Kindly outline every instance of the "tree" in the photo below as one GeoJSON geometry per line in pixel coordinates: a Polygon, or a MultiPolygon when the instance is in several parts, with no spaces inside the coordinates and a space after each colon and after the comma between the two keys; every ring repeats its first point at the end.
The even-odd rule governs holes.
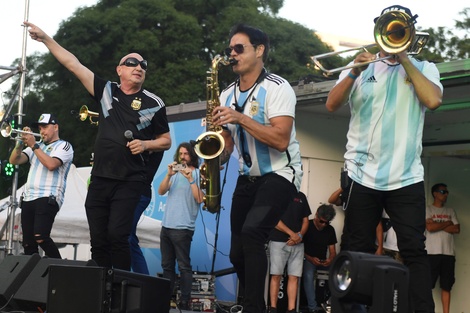
{"type": "MultiPolygon", "coordinates": [[[[168,106],[205,100],[207,71],[214,56],[221,53],[228,44],[228,35],[231,27],[240,21],[265,30],[270,37],[271,49],[266,67],[268,71],[277,73],[293,83],[305,78],[324,79],[319,71],[310,66],[312,56],[332,50],[318,38],[312,30],[276,16],[284,0],[240,0],[235,2],[227,0],[101,0],[95,6],[78,8],[72,16],[64,20],[54,37],[60,44],[77,56],[82,63],[101,77],[112,80],[117,80],[115,69],[121,57],[132,51],[142,54],[150,63],[144,87],[160,96],[168,106]]],[[[38,118],[41,113],[50,112],[56,113],[59,118],[61,138],[71,142],[75,151],[74,165],[86,167],[89,163],[98,127],[77,120],[77,112],[82,105],[87,105],[91,111],[98,111],[96,105],[76,78],[49,53],[27,56],[27,68],[23,125],[29,125],[38,118]]],[[[233,81],[234,76],[229,67],[220,69],[219,76],[219,85],[223,88],[233,81]]],[[[324,60],[324,67],[333,68],[346,64],[344,59],[336,57],[324,60]]],[[[0,144],[0,158],[9,158],[6,154],[13,144],[10,140],[2,140],[0,144]]],[[[455,43],[456,51],[464,48],[468,51],[468,38],[466,45],[455,43]]],[[[469,29],[468,16],[461,26],[464,31],[469,29]]],[[[442,49],[435,49],[436,59],[442,49]]],[[[432,52],[432,40],[427,49],[432,52]]],[[[450,54],[446,52],[446,57],[459,57],[450,54]]],[[[16,88],[18,81],[11,87],[16,88]]]]}
{"type": "Polygon", "coordinates": [[[464,9],[459,14],[463,17],[463,21],[455,21],[455,29],[451,29],[444,27],[431,28],[420,30],[429,33],[429,39],[422,54],[420,57],[436,63],[453,60],[470,58],[470,7],[464,9]]]}
{"type": "MultiPolygon", "coordinates": [[[[122,56],[132,51],[138,52],[148,60],[149,66],[144,87],[160,96],[168,106],[205,100],[206,94],[205,88],[207,72],[214,56],[221,53],[228,44],[228,36],[231,26],[241,21],[270,31],[271,51],[267,65],[267,70],[278,73],[292,82],[313,73],[306,65],[312,55],[329,51],[328,47],[310,30],[286,20],[275,17],[282,4],[283,0],[242,0],[237,2],[220,0],[102,0],[94,6],[77,9],[73,16],[63,22],[54,37],[61,45],[76,55],[83,64],[93,70],[96,75],[117,81],[115,70],[117,63],[122,56]]],[[[97,111],[96,106],[77,79],[48,53],[28,57],[27,64],[39,64],[29,69],[27,82],[28,92],[24,100],[24,125],[30,125],[43,112],[53,112],[59,116],[60,132],[61,137],[71,142],[75,151],[74,163],[78,166],[88,166],[97,128],[87,123],[80,123],[76,118],[76,113],[82,105],[87,105],[91,111],[97,111]]],[[[227,85],[235,78],[227,67],[219,75],[221,88],[227,85]]]]}

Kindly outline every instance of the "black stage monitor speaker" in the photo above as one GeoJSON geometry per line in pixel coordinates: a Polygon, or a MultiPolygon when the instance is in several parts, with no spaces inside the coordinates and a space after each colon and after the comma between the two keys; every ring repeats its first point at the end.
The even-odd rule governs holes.
{"type": "Polygon", "coordinates": [[[47,299],[47,313],[109,313],[110,309],[113,271],[102,267],[84,266],[51,265],[49,269],[49,281],[47,299]]]}
{"type": "MultiPolygon", "coordinates": [[[[91,265],[89,261],[81,261],[58,259],[44,257],[39,261],[13,297],[11,301],[11,305],[15,310],[38,311],[38,308],[45,310],[47,301],[49,266],[52,265],[73,265],[80,266],[91,265]]],[[[93,260],[91,264],[96,264],[93,260]]],[[[68,282],[71,284],[74,282],[68,282]]]]}
{"type": "Polygon", "coordinates": [[[47,294],[47,313],[129,313],[168,313],[170,309],[170,283],[168,279],[139,274],[121,270],[113,270],[100,267],[66,266],[51,266],[49,272],[49,282],[47,294]]]}
{"type": "Polygon", "coordinates": [[[156,313],[168,313],[170,309],[170,301],[171,297],[170,282],[168,279],[150,276],[116,269],[114,273],[111,304],[112,308],[112,312],[127,313],[139,313],[143,312],[156,313]]]}
{"type": "Polygon", "coordinates": [[[6,306],[8,307],[10,300],[29,275],[41,258],[38,254],[30,255],[20,255],[16,256],[12,255],[7,255],[0,265],[0,308],[6,306]]]}

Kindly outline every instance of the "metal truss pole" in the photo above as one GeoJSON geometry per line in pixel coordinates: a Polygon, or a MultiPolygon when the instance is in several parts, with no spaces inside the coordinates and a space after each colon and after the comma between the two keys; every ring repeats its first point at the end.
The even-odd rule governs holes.
{"type": "MultiPolygon", "coordinates": [[[[16,171],[15,169],[12,185],[11,197],[8,224],[9,222],[9,229],[6,248],[5,250],[7,254],[13,254],[13,240],[16,208],[18,207],[17,197],[18,173],[18,165],[16,165],[16,171]]],[[[22,55],[20,67],[20,72],[21,72],[19,88],[18,109],[17,118],[18,116],[18,127],[21,127],[22,123],[23,111],[24,87],[25,87],[26,63],[26,53],[28,30],[26,26],[24,26],[23,34],[22,51],[22,55]]],[[[29,21],[29,0],[25,0],[24,21],[29,21]]]]}

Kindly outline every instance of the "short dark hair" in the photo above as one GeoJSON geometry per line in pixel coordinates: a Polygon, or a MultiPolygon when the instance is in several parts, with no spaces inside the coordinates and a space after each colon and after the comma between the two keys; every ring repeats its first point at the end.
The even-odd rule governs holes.
{"type": "Polygon", "coordinates": [[[434,199],[434,192],[437,192],[438,191],[440,187],[444,187],[447,188],[447,185],[443,183],[436,183],[438,184],[434,184],[431,189],[431,193],[432,193],[434,199]]]}
{"type": "Polygon", "coordinates": [[[334,209],[333,205],[326,204],[322,204],[317,208],[317,212],[316,213],[318,217],[323,219],[327,221],[331,221],[335,218],[336,214],[336,210],[334,209]]]}
{"type": "Polygon", "coordinates": [[[256,46],[262,45],[265,47],[263,55],[263,62],[266,62],[269,52],[270,47],[270,43],[268,35],[260,29],[244,24],[240,23],[233,26],[230,32],[229,37],[229,41],[236,33],[241,33],[245,34],[249,37],[250,43],[256,46]]]}
{"type": "Polygon", "coordinates": [[[199,158],[195,152],[194,148],[190,143],[186,142],[181,142],[183,143],[180,143],[175,152],[173,159],[174,161],[179,163],[179,151],[181,147],[186,148],[189,153],[190,157],[190,161],[188,165],[192,166],[197,168],[199,165],[199,158]]]}

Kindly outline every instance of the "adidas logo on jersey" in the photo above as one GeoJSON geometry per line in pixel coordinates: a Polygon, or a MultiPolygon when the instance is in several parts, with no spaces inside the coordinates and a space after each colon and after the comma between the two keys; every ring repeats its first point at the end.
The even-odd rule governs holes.
{"type": "Polygon", "coordinates": [[[366,82],[373,83],[377,83],[377,80],[376,80],[374,75],[370,76],[366,81],[366,82]]]}

